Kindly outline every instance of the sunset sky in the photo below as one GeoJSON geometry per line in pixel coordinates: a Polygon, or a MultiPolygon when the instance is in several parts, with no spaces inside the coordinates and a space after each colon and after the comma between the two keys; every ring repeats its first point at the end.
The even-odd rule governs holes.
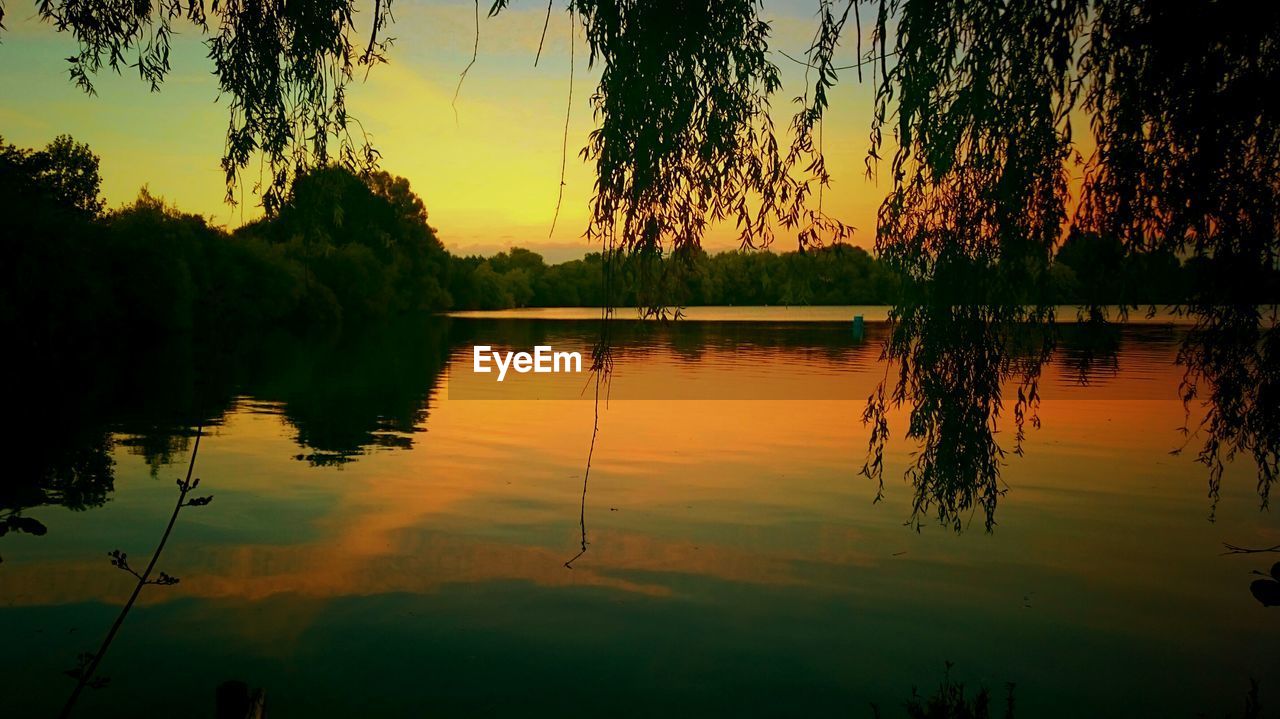
{"type": "MultiPolygon", "coordinates": [[[[588,102],[599,73],[586,70],[586,43],[579,29],[564,204],[554,236],[547,238],[555,206],[569,78],[569,17],[559,10],[553,15],[540,64],[532,66],[546,9],[524,1],[494,19],[481,14],[479,55],[462,88],[455,117],[450,98],[474,42],[474,7],[471,3],[436,1],[425,5],[397,3],[390,63],[374,69],[367,82],[352,83],[348,104],[383,154],[383,169],[407,177],[426,203],[432,224],[452,252],[489,254],[513,245],[533,248],[557,262],[593,249],[583,238],[592,183],[592,169],[576,156],[593,124],[588,102]]],[[[0,39],[0,136],[19,146],[40,147],[62,132],[88,143],[102,158],[103,189],[110,207],[132,200],[143,185],[184,209],[211,217],[215,223],[235,227],[259,214],[250,176],[240,208],[223,204],[224,184],[220,166],[228,107],[217,99],[216,81],[200,35],[190,25],[174,42],[171,73],[160,93],[153,93],[134,75],[105,72],[96,79],[97,97],[86,95],[68,81],[66,58],[76,52],[73,38],[37,21],[33,4],[11,3],[0,39]]],[[[852,242],[869,247],[874,237],[874,215],[884,190],[862,176],[872,95],[870,83],[858,84],[855,72],[846,70],[835,92],[824,131],[824,147],[835,185],[825,196],[824,209],[858,228],[852,242]]],[[[775,27],[771,47],[799,58],[814,31],[816,2],[766,2],[765,14],[775,27]]],[[[775,52],[774,61],[783,72],[784,88],[773,100],[779,128],[788,127],[793,97],[803,90],[803,68],[775,52]]],[[[703,245],[712,250],[736,246],[731,225],[714,229],[703,245]]],[[[837,56],[840,64],[851,64],[855,54],[851,36],[837,56]]],[[[792,249],[793,241],[782,235],[774,249],[792,249]]]]}

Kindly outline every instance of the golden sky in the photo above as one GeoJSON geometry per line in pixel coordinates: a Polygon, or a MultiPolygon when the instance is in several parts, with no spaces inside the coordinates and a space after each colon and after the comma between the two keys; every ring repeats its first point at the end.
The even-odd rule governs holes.
{"type": "MultiPolygon", "coordinates": [[[[585,66],[586,46],[580,30],[575,39],[578,59],[569,118],[569,154],[564,201],[554,236],[548,237],[556,200],[569,81],[570,21],[565,13],[554,14],[538,68],[533,63],[546,8],[518,2],[497,18],[480,17],[479,55],[461,90],[455,112],[451,102],[458,77],[471,55],[476,11],[471,3],[438,1],[425,5],[397,3],[390,62],[350,88],[348,105],[382,152],[384,170],[407,177],[425,202],[441,238],[452,251],[490,253],[512,245],[534,248],[555,262],[592,249],[583,238],[592,184],[592,168],[577,156],[593,124],[589,100],[598,74],[585,66]]],[[[18,146],[41,146],[62,132],[89,143],[101,156],[104,191],[110,207],[130,201],[143,185],[184,209],[205,215],[231,228],[259,214],[250,176],[243,205],[233,208],[223,203],[224,183],[219,166],[227,118],[199,33],[191,26],[175,39],[171,73],[160,93],[153,93],[136,77],[105,72],[96,81],[98,96],[88,96],[69,83],[64,59],[76,51],[73,38],[37,21],[33,5],[10,7],[0,49],[0,134],[18,146]]],[[[834,93],[824,132],[825,151],[835,184],[824,197],[824,209],[859,229],[852,242],[869,247],[874,236],[874,216],[884,190],[863,177],[872,91],[849,70],[834,93]]],[[[765,13],[774,26],[773,47],[799,58],[814,31],[816,2],[766,2],[765,13]]],[[[774,100],[778,127],[788,127],[793,97],[803,91],[802,67],[775,53],[785,84],[774,100]]],[[[715,227],[704,244],[710,249],[735,247],[733,227],[715,227]]],[[[849,64],[856,53],[851,42],[838,53],[838,63],[849,64]]],[[[793,241],[781,235],[776,249],[790,249],[793,241]]]]}

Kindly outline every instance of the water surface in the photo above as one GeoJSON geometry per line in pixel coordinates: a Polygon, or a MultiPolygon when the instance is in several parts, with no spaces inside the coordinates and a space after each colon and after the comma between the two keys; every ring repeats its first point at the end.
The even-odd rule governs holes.
{"type": "Polygon", "coordinates": [[[58,382],[32,382],[11,408],[13,465],[24,479],[2,504],[44,524],[46,534],[11,533],[0,540],[0,626],[11,647],[0,661],[9,716],[54,715],[75,683],[61,673],[97,645],[134,585],[105,555],[119,547],[141,564],[168,521],[196,422],[209,422],[196,466],[212,504],[184,510],[158,567],[182,579],[175,587],[147,587],[100,668],[111,684],[84,694],[78,716],[213,716],[213,687],[230,678],[265,688],[272,717],[519,715],[870,715],[873,702],[892,717],[915,686],[927,692],[953,661],[952,677],[1002,693],[1013,682],[1020,716],[1218,716],[1241,711],[1250,676],[1260,680],[1263,700],[1280,701],[1280,622],[1249,593],[1250,570],[1269,567],[1274,555],[1219,556],[1223,544],[1280,545],[1277,518],[1259,507],[1254,467],[1242,460],[1229,465],[1215,509],[1195,453],[1169,455],[1184,443],[1175,358],[1182,329],[1158,323],[1112,329],[1112,361],[1081,366],[1086,330],[1064,336],[1042,379],[1041,424],[1003,467],[1004,494],[991,533],[979,513],[958,532],[932,521],[911,526],[913,488],[902,476],[917,446],[902,439],[906,411],[893,412],[883,502],[860,472],[870,431],[860,422],[868,392],[884,375],[877,325],[856,343],[846,321],[791,326],[775,321],[646,326],[619,335],[613,395],[602,405],[587,494],[583,477],[597,404],[553,391],[461,391],[474,343],[589,347],[596,326],[590,322],[457,318],[414,323],[338,344],[281,340],[240,355],[212,355],[175,342],[58,382]]]}

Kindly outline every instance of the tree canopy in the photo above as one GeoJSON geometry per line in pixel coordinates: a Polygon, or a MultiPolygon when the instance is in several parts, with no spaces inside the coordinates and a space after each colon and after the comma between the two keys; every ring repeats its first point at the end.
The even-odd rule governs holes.
{"type": "MultiPolygon", "coordinates": [[[[1001,262],[1010,273],[1042,266],[1072,219],[1068,164],[1080,160],[1084,179],[1076,224],[1134,247],[1163,246],[1214,257],[1237,256],[1265,266],[1275,262],[1277,132],[1275,94],[1280,11],[1268,5],[1205,0],[1175,7],[1158,0],[1067,0],[1055,3],[927,2],[920,0],[818,0],[814,40],[803,58],[809,69],[788,138],[780,141],[769,110],[781,86],[761,0],[568,0],[563,7],[588,38],[590,63],[602,71],[592,102],[598,120],[582,154],[596,164],[597,183],[589,234],[608,248],[645,252],[697,248],[709,222],[735,221],[744,247],[769,244],[775,225],[793,229],[802,247],[845,235],[849,228],[809,207],[813,188],[828,180],[816,132],[841,71],[834,58],[841,41],[856,43],[858,78],[868,69],[876,92],[868,167],[874,171],[891,135],[890,193],[879,213],[877,249],[910,275],[933,274],[953,261],[1001,262]],[[1076,158],[1072,122],[1083,116],[1097,148],[1088,158],[1076,158]]],[[[99,0],[39,0],[38,16],[77,39],[81,50],[69,59],[71,79],[90,92],[95,72],[131,68],[155,88],[165,80],[174,25],[187,22],[205,34],[211,60],[230,113],[224,166],[230,192],[250,161],[260,154],[270,171],[261,198],[269,214],[282,209],[293,177],[320,165],[367,167],[378,159],[345,106],[345,89],[357,69],[388,60],[392,0],[303,0],[280,4],[186,0],[123,4],[99,0]],[[357,32],[359,11],[369,11],[357,32]]],[[[505,11],[509,0],[496,0],[489,14],[505,11]]]]}

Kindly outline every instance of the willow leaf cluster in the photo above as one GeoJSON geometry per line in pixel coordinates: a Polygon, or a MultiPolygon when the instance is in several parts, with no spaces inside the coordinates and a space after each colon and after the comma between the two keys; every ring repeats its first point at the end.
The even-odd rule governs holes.
{"type": "MultiPolygon", "coordinates": [[[[669,253],[677,257],[695,252],[712,223],[733,222],[742,247],[769,246],[778,227],[794,229],[802,247],[849,236],[851,228],[810,207],[809,196],[830,179],[812,137],[836,74],[830,66],[840,26],[830,3],[823,3],[824,28],[810,53],[820,64],[815,96],[801,111],[793,125],[795,142],[784,151],[771,114],[771,100],[781,86],[779,71],[770,58],[770,24],[761,18],[761,0],[572,0],[567,9],[579,21],[588,43],[590,65],[601,68],[599,86],[590,99],[597,124],[580,155],[595,165],[596,181],[588,237],[600,243],[606,252],[635,257],[641,264],[669,253]]],[[[490,14],[500,12],[508,3],[498,0],[490,14]]],[[[668,281],[654,272],[655,287],[668,281]]]]}
{"type": "Polygon", "coordinates": [[[615,240],[628,253],[651,254],[698,247],[710,222],[729,220],[736,224],[743,247],[768,245],[778,209],[794,201],[799,188],[791,181],[770,113],[770,97],[780,88],[779,71],[769,58],[769,25],[760,18],[759,0],[675,0],[607,2],[580,0],[573,5],[582,22],[589,45],[591,62],[601,67],[600,85],[591,99],[597,122],[582,156],[594,162],[597,175],[590,237],[615,240]]]}
{"type": "Polygon", "coordinates": [[[1202,260],[1198,294],[1186,308],[1196,322],[1178,356],[1184,368],[1183,397],[1190,413],[1194,400],[1205,400],[1206,412],[1195,428],[1206,436],[1198,457],[1210,470],[1210,496],[1216,500],[1225,462],[1241,452],[1252,457],[1258,468],[1258,492],[1265,504],[1280,467],[1280,344],[1274,307],[1258,307],[1259,294],[1280,257],[1280,101],[1280,6],[1204,0],[1190,4],[1134,3],[1100,0],[1082,67],[1090,81],[1084,100],[1098,147],[1085,186],[1080,222],[1093,231],[1118,237],[1131,249],[1165,249],[1202,260]]]}
{"type": "Polygon", "coordinates": [[[915,490],[912,522],[929,513],[960,531],[971,511],[982,508],[987,529],[993,527],[996,504],[1004,492],[999,475],[1007,451],[996,440],[1007,384],[1016,387],[1014,452],[1020,452],[1024,425],[1036,426],[1037,383],[1042,365],[1051,354],[1053,309],[1034,302],[1007,304],[1036,286],[1061,236],[1069,199],[1067,162],[1073,156],[1069,116],[1077,88],[1071,76],[1073,39],[1085,21],[1086,2],[1048,4],[995,2],[933,3],[887,0],[875,6],[874,42],[869,59],[877,77],[869,165],[877,170],[887,132],[896,146],[889,163],[892,185],[878,215],[876,250],[906,278],[906,296],[892,313],[893,328],[884,353],[898,368],[892,389],[882,386],[871,396],[863,419],[873,428],[864,473],[882,484],[889,409],[909,402],[911,409],[907,436],[921,445],[906,473],[915,490]]]}
{"type": "Polygon", "coordinates": [[[1051,332],[1023,366],[991,361],[985,349],[1006,346],[1026,327],[1051,324],[1055,315],[1038,294],[1055,248],[1071,231],[1118,239],[1130,253],[1165,250],[1197,264],[1199,297],[1183,308],[1196,320],[1178,358],[1187,371],[1182,390],[1189,409],[1196,398],[1207,399],[1201,460],[1210,468],[1210,494],[1216,497],[1225,459],[1246,452],[1258,463],[1262,501],[1277,472],[1275,316],[1256,305],[1268,273],[1276,267],[1280,223],[1280,99],[1280,9],[1270,5],[1223,2],[1164,3],[1157,0],[1057,0],[1050,2],[871,0],[875,29],[869,61],[878,75],[868,166],[878,171],[887,154],[891,189],[878,214],[877,251],[907,278],[908,291],[893,315],[896,325],[885,354],[901,368],[893,389],[872,395],[866,418],[873,431],[866,472],[879,477],[890,407],[911,403],[909,435],[923,445],[907,475],[917,484],[917,512],[932,500],[944,522],[976,502],[993,506],[1000,462],[999,446],[985,444],[1002,410],[991,394],[1010,382],[1020,387],[1014,421],[1024,418],[1041,358],[1053,347],[1051,332]],[[952,316],[974,303],[988,306],[967,347],[937,348],[947,333],[931,318],[952,316]],[[961,491],[953,504],[938,500],[948,468],[968,475],[980,492],[961,491]],[[966,377],[983,406],[967,416],[954,383],[966,377]],[[1073,138],[1072,119],[1087,118],[1087,135],[1073,138]],[[1091,143],[1096,147],[1087,158],[1074,150],[1091,143]],[[957,443],[976,436],[976,448],[957,443]],[[969,432],[954,426],[967,418],[969,432]]]}
{"type": "Polygon", "coordinates": [[[310,168],[336,162],[352,168],[369,168],[378,156],[362,132],[351,133],[354,122],[346,110],[346,88],[357,69],[383,62],[391,40],[383,34],[391,21],[391,0],[374,0],[368,38],[355,30],[356,0],[294,0],[269,4],[252,0],[195,0],[40,0],[37,4],[38,16],[59,30],[73,35],[79,46],[77,54],[68,58],[70,79],[87,92],[94,92],[93,77],[104,69],[135,72],[156,91],[170,71],[171,38],[182,22],[205,35],[220,93],[229,99],[229,122],[222,166],[227,180],[227,200],[234,203],[243,175],[257,159],[260,164],[254,190],[261,192],[264,209],[272,214],[282,206],[293,178],[310,168]]]}

